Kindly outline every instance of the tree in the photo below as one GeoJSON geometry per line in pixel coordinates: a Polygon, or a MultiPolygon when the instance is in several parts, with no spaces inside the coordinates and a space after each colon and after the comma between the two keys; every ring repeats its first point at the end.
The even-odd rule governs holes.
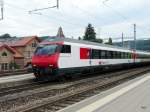
{"type": "Polygon", "coordinates": [[[96,38],[96,34],[94,28],[91,24],[88,24],[87,28],[86,26],[85,35],[83,36],[83,40],[87,40],[93,42],[102,43],[104,41],[102,39],[98,39],[96,38]]]}
{"type": "Polygon", "coordinates": [[[112,40],[112,38],[109,38],[108,42],[104,43],[106,44],[113,45],[112,40]]]}
{"type": "Polygon", "coordinates": [[[1,34],[0,39],[12,38],[16,38],[16,36],[13,37],[9,34],[7,33],[2,35],[1,34]]]}
{"type": "Polygon", "coordinates": [[[14,69],[20,69],[20,67],[17,63],[16,65],[16,62],[10,62],[9,67],[11,70],[14,69]]]}
{"type": "Polygon", "coordinates": [[[101,39],[97,39],[91,42],[103,43],[103,40],[101,39]]]}
{"type": "Polygon", "coordinates": [[[96,40],[96,34],[93,26],[91,25],[93,24],[88,24],[88,26],[86,28],[85,35],[83,36],[83,40],[87,40],[91,41],[92,40],[96,40]]]}
{"type": "Polygon", "coordinates": [[[10,35],[6,33],[6,34],[1,35],[0,38],[11,38],[11,36],[10,35]]]}
{"type": "Polygon", "coordinates": [[[83,39],[79,36],[78,39],[79,40],[83,39]]]}

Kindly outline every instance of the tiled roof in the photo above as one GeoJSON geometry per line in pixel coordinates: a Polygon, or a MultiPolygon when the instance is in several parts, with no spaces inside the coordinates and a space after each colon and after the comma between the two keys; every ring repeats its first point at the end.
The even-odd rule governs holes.
{"type": "Polygon", "coordinates": [[[11,47],[5,44],[0,43],[0,49],[4,47],[5,48],[11,52],[13,53],[15,59],[16,58],[23,58],[23,57],[18,51],[11,47]]]}
{"type": "Polygon", "coordinates": [[[40,42],[39,38],[36,36],[30,36],[28,37],[24,37],[12,44],[10,46],[14,47],[19,46],[26,46],[28,43],[34,39],[36,39],[40,42]]]}
{"type": "Polygon", "coordinates": [[[14,53],[15,51],[14,56],[16,58],[23,58],[23,55],[20,53],[14,48],[10,47],[10,48],[14,53]]]}
{"type": "Polygon", "coordinates": [[[12,50],[11,50],[9,46],[5,44],[0,43],[0,50],[3,48],[5,48],[11,52],[14,53],[16,53],[12,50]]]}

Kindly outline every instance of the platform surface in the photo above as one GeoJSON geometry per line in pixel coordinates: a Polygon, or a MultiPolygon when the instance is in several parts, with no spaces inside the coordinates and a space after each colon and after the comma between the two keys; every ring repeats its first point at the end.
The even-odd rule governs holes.
{"type": "Polygon", "coordinates": [[[0,77],[0,84],[11,82],[20,81],[24,80],[33,79],[35,78],[33,74],[34,73],[30,73],[28,74],[18,75],[8,76],[0,77]]]}
{"type": "Polygon", "coordinates": [[[99,94],[84,100],[80,102],[63,109],[57,112],[150,112],[150,73],[148,73],[144,75],[135,79],[129,81],[125,83],[111,89],[103,92],[99,94]]]}

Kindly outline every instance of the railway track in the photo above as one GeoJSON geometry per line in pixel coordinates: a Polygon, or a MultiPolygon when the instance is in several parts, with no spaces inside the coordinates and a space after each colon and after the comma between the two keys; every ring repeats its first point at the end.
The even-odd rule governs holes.
{"type": "MultiPolygon", "coordinates": [[[[27,83],[24,83],[19,85],[10,87],[0,88],[0,97],[5,96],[11,94],[13,94],[27,90],[30,90],[35,89],[40,87],[44,87],[52,85],[60,84],[64,84],[64,82],[59,82],[57,81],[53,82],[49,82],[45,83],[41,81],[38,81],[38,82],[34,80],[31,81],[27,83]]],[[[70,83],[74,82],[75,83],[74,81],[77,81],[77,84],[79,80],[82,80],[83,81],[88,79],[89,77],[89,79],[94,77],[95,76],[101,74],[99,73],[98,73],[94,75],[91,76],[91,72],[90,74],[85,74],[87,75],[82,76],[82,78],[80,77],[73,79],[65,81],[65,83],[70,83]]],[[[128,70],[122,70],[121,73],[125,73],[132,71],[130,69],[128,70]]],[[[104,73],[99,77],[103,77],[110,74],[111,73],[104,73]]],[[[116,74],[114,75],[119,74],[120,74],[120,72],[116,71],[115,72],[116,74]]]]}
{"type": "Polygon", "coordinates": [[[8,101],[2,101],[2,103],[0,99],[1,111],[16,112],[44,112],[48,110],[55,111],[56,111],[69,105],[75,103],[84,99],[87,97],[97,94],[104,89],[109,88],[127,80],[127,79],[136,77],[140,75],[149,71],[150,69],[149,67],[144,67],[142,68],[137,68],[129,70],[106,74],[101,76],[93,77],[77,81],[73,82],[69,85],[62,88],[58,88],[50,89],[50,87],[48,91],[48,88],[43,89],[43,91],[38,91],[36,92],[34,91],[29,94],[25,94],[21,96],[17,96],[16,98],[12,98],[6,100],[8,101]]]}
{"type": "Polygon", "coordinates": [[[26,70],[28,69],[23,69],[21,70],[10,71],[4,72],[0,72],[0,77],[8,76],[19,75],[31,73],[31,71],[26,70]]]}

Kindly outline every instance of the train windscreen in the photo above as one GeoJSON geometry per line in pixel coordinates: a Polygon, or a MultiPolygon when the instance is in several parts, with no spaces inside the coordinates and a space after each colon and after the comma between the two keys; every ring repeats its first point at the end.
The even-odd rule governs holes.
{"type": "Polygon", "coordinates": [[[55,53],[58,45],[57,45],[51,44],[53,45],[46,45],[37,47],[37,48],[34,54],[37,55],[50,55],[55,53]]]}

